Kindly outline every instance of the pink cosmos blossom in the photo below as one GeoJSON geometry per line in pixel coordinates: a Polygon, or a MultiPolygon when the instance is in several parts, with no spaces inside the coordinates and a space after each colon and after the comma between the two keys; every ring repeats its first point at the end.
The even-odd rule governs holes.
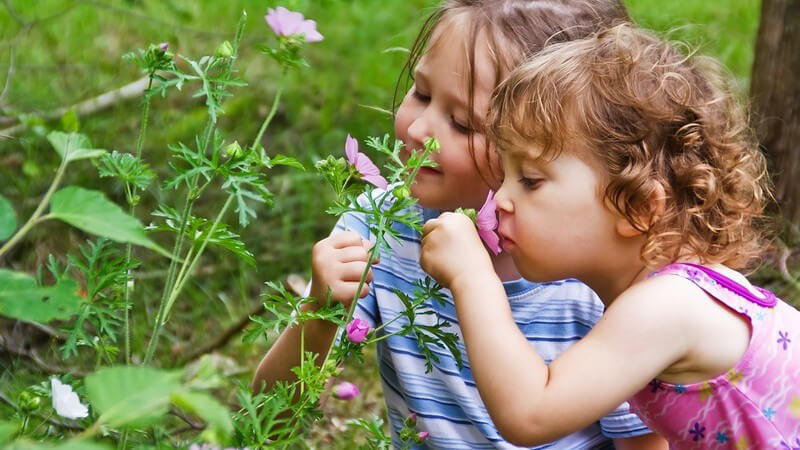
{"type": "Polygon", "coordinates": [[[490,190],[484,204],[477,213],[476,222],[478,233],[481,238],[492,252],[496,255],[502,251],[499,242],[499,238],[495,231],[498,225],[498,221],[496,215],[496,202],[494,199],[494,192],[490,190]]]}
{"type": "Polygon", "coordinates": [[[429,436],[429,432],[425,431],[417,433],[417,438],[418,436],[419,441],[425,441],[429,436]]]}
{"type": "Polygon", "coordinates": [[[298,12],[294,12],[280,6],[275,9],[269,8],[265,20],[276,35],[284,37],[288,37],[294,35],[303,34],[306,42],[317,42],[323,40],[323,36],[316,30],[316,22],[313,20],[305,20],[303,15],[298,12]]]}
{"type": "Polygon", "coordinates": [[[348,134],[346,140],[345,151],[349,164],[354,167],[361,176],[362,179],[381,189],[386,189],[388,185],[387,180],[381,176],[378,168],[366,155],[358,151],[358,142],[348,134]]]}
{"type": "Polygon", "coordinates": [[[348,339],[352,342],[356,344],[362,343],[365,339],[370,330],[369,324],[365,320],[358,318],[354,318],[351,322],[347,324],[346,329],[346,334],[348,339]]]}
{"type": "Polygon", "coordinates": [[[334,394],[336,398],[343,400],[349,400],[354,398],[359,395],[359,390],[357,386],[349,382],[342,382],[334,387],[334,394]]]}

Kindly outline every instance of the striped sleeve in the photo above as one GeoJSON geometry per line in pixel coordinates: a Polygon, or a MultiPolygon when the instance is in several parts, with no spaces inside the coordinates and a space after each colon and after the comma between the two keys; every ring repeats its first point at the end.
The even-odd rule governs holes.
{"type": "Polygon", "coordinates": [[[651,433],[651,430],[643,423],[639,417],[630,410],[629,404],[625,402],[616,409],[604,417],[600,419],[600,426],[603,434],[609,438],[616,439],[629,438],[651,433]]]}

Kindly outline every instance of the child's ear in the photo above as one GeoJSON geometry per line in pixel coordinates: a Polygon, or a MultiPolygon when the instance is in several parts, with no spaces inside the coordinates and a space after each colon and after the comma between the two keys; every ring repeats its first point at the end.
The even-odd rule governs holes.
{"type": "Polygon", "coordinates": [[[635,226],[625,217],[618,217],[616,224],[616,230],[619,235],[625,238],[635,237],[643,234],[642,228],[649,228],[654,223],[663,215],[665,209],[666,197],[665,191],[662,184],[657,181],[653,181],[653,189],[647,201],[646,213],[636,218],[638,223],[647,224],[642,227],[635,226]]]}

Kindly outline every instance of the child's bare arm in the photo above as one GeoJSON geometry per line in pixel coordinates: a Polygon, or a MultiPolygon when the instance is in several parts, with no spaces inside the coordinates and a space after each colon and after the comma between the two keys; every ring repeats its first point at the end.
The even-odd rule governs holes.
{"type": "Polygon", "coordinates": [[[669,446],[668,442],[661,436],[655,433],[651,433],[630,438],[616,439],[613,440],[614,444],[616,450],[668,450],[669,446]]]}
{"type": "MultiPolygon", "coordinates": [[[[474,378],[489,413],[502,436],[516,445],[529,446],[549,442],[590,425],[633,396],[636,392],[687,352],[689,337],[685,334],[665,292],[660,296],[643,296],[633,288],[616,300],[591,332],[547,366],[516,326],[501,282],[497,276],[471,222],[464,215],[444,214],[425,226],[421,260],[423,268],[452,292],[474,378]]],[[[647,282],[659,282],[658,277],[647,282]]]]}
{"type": "MultiPolygon", "coordinates": [[[[331,290],[331,301],[342,302],[348,309],[355,295],[359,282],[367,263],[369,247],[372,245],[355,232],[342,232],[317,242],[312,252],[312,279],[310,295],[319,301],[305,305],[304,309],[317,308],[327,299],[328,288],[331,290]]],[[[304,334],[305,350],[318,354],[316,364],[321,364],[336,335],[337,326],[331,322],[320,320],[313,320],[300,325],[288,328],[281,334],[262,360],[254,376],[253,389],[260,390],[262,385],[268,388],[278,381],[297,379],[291,369],[300,365],[300,336],[301,327],[305,327],[304,334]]],[[[358,296],[363,297],[369,293],[369,286],[372,276],[371,270],[358,296]]]]}

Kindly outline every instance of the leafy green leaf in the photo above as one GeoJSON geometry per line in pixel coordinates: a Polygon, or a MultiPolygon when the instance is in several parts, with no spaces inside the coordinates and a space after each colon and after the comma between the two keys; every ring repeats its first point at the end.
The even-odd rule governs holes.
{"type": "Polygon", "coordinates": [[[75,108],[70,108],[61,118],[62,128],[69,132],[78,132],[80,128],[80,124],[78,116],[75,108]]]}
{"type": "Polygon", "coordinates": [[[105,154],[107,150],[99,149],[93,149],[89,140],[85,135],[78,133],[67,133],[56,131],[52,131],[47,136],[48,140],[60,156],[68,162],[74,161],[79,159],[94,158],[105,154]]]}
{"type": "Polygon", "coordinates": [[[129,153],[122,153],[115,150],[110,154],[106,154],[99,158],[97,162],[98,172],[101,178],[106,177],[115,177],[142,190],[148,186],[156,176],[149,166],[140,159],[129,153]]]}
{"type": "Polygon", "coordinates": [[[169,253],[149,239],[141,223],[135,218],[127,214],[116,204],[108,200],[101,192],[90,190],[75,186],[70,186],[60,190],[53,195],[50,214],[46,217],[59,219],[86,232],[111,239],[118,242],[128,242],[151,249],[169,257],[169,253]]]}
{"type": "Polygon", "coordinates": [[[140,426],[151,423],[167,412],[170,397],[180,386],[180,372],[171,372],[145,367],[122,366],[102,369],[89,375],[85,379],[86,391],[91,405],[100,415],[99,420],[112,427],[119,427],[123,425],[140,426]]]}
{"type": "Polygon", "coordinates": [[[0,195],[0,241],[4,241],[12,236],[17,227],[16,213],[11,204],[6,198],[0,195]]]}
{"type": "MultiPolygon", "coordinates": [[[[208,244],[222,247],[242,258],[246,263],[254,267],[256,265],[254,256],[241,240],[239,235],[229,230],[225,224],[218,223],[213,233],[208,239],[208,244]]],[[[184,236],[193,241],[198,247],[207,237],[213,222],[206,219],[189,215],[184,230],[184,236]]],[[[180,233],[181,227],[181,215],[174,209],[163,205],[151,215],[158,217],[163,217],[165,220],[164,224],[147,226],[147,231],[166,231],[180,233]]]]}
{"type": "Polygon", "coordinates": [[[79,287],[75,280],[62,279],[52,286],[37,286],[35,280],[27,274],[0,269],[0,315],[24,321],[45,323],[57,319],[66,319],[75,314],[79,311],[81,302],[78,295],[79,287]]]}
{"type": "Polygon", "coordinates": [[[233,430],[233,424],[231,418],[231,412],[213,397],[208,394],[183,390],[178,390],[172,394],[171,399],[173,403],[181,408],[186,410],[199,416],[216,432],[211,434],[220,437],[224,442],[233,430]]]}
{"type": "Polygon", "coordinates": [[[270,168],[279,165],[294,167],[305,171],[305,167],[297,159],[280,154],[278,154],[273,157],[269,158],[268,168],[270,168]]]}

